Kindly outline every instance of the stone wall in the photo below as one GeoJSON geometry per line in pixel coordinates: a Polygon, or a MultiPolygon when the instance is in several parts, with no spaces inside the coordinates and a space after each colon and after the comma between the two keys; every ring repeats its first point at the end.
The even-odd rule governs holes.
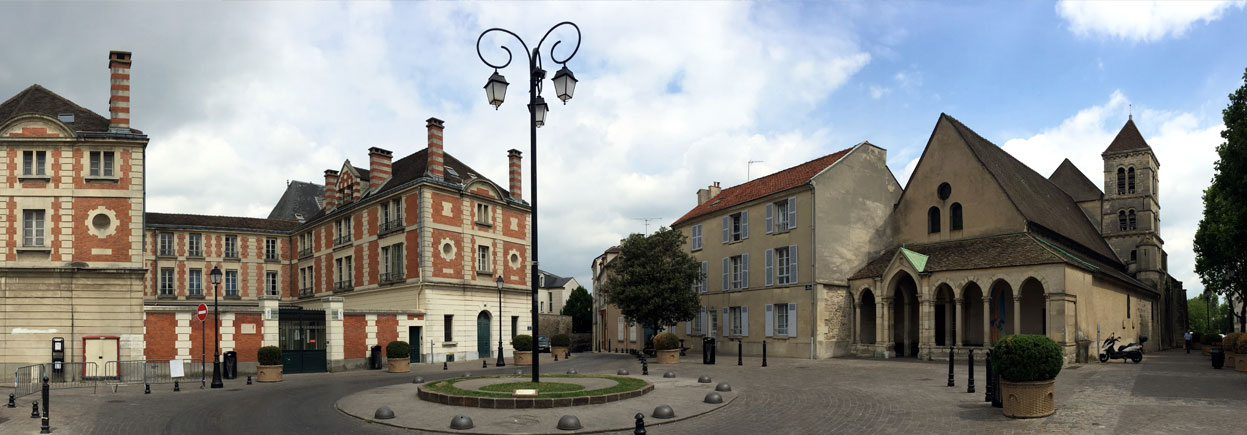
{"type": "Polygon", "coordinates": [[[539,314],[539,329],[540,335],[550,337],[556,334],[572,334],[572,320],[571,316],[552,314],[539,314]]]}

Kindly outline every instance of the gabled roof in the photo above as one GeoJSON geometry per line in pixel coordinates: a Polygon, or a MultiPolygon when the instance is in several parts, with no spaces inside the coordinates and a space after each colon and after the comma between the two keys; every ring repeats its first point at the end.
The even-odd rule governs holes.
{"type": "Polygon", "coordinates": [[[1102,191],[1093,183],[1067,158],[1058,167],[1049,178],[1049,180],[1077,202],[1102,199],[1103,195],[1102,191]]]}
{"type": "Polygon", "coordinates": [[[148,212],[145,226],[154,227],[215,229],[220,230],[246,230],[266,232],[287,232],[299,226],[299,222],[291,220],[286,220],[240,217],[160,213],[148,212]]]}
{"type": "Polygon", "coordinates": [[[305,221],[318,213],[320,209],[324,193],[324,187],[318,184],[299,181],[291,181],[281,197],[268,216],[269,219],[297,220],[301,219],[305,221]],[[295,215],[299,214],[301,218],[295,215]]]}
{"type": "Polygon", "coordinates": [[[540,288],[561,288],[573,278],[569,277],[561,277],[539,269],[539,274],[545,278],[539,283],[543,284],[540,288]]]}
{"type": "MultiPolygon", "coordinates": [[[[61,114],[74,114],[74,123],[64,123],[76,132],[96,132],[105,133],[109,132],[109,119],[80,106],[65,98],[37,84],[34,84],[0,104],[0,125],[20,115],[33,114],[43,115],[55,119],[61,114]]],[[[129,129],[130,134],[142,134],[140,130],[129,129]]]]}
{"type": "Polygon", "coordinates": [[[745,183],[722,190],[719,194],[704,203],[700,204],[671,224],[675,226],[701,216],[720,211],[760,198],[806,184],[813,177],[845,156],[856,147],[851,147],[745,183]]]}
{"type": "Polygon", "coordinates": [[[1071,240],[1110,261],[1116,261],[1116,255],[1084,213],[1062,189],[991,142],[983,138],[954,118],[942,113],[940,118],[948,120],[983,166],[993,177],[1016,208],[1025,219],[1071,240]]]}
{"type": "Polygon", "coordinates": [[[1131,117],[1122,128],[1103,154],[1129,151],[1143,149],[1151,150],[1149,146],[1133,122],[1131,117]]]}

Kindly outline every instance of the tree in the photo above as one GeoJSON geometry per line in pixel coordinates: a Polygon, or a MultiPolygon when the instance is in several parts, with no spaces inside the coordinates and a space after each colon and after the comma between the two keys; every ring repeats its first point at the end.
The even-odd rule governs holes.
{"type": "Polygon", "coordinates": [[[1189,326],[1192,331],[1206,333],[1211,332],[1222,333],[1228,331],[1228,327],[1231,323],[1228,304],[1219,301],[1217,297],[1208,291],[1203,294],[1187,300],[1189,326]]]}
{"type": "Polygon", "coordinates": [[[591,332],[593,298],[583,286],[577,286],[571,293],[561,312],[562,315],[572,316],[572,331],[575,333],[591,332]]]}
{"type": "Polygon", "coordinates": [[[699,311],[700,299],[692,285],[701,279],[700,264],[685,249],[685,237],[680,232],[663,227],[651,235],[632,234],[620,244],[620,256],[613,260],[614,270],[607,282],[606,294],[609,302],[619,308],[623,316],[639,324],[652,327],[654,331],[693,319],[699,311]]]}
{"type": "MultiPolygon", "coordinates": [[[[1241,253],[1242,242],[1247,239],[1247,182],[1247,70],[1243,76],[1244,84],[1229,96],[1230,103],[1223,111],[1224,130],[1220,134],[1225,141],[1217,147],[1219,159],[1215,164],[1214,175],[1211,184],[1204,192],[1204,215],[1196,232],[1193,245],[1196,256],[1196,271],[1205,287],[1229,300],[1247,300],[1247,261],[1241,253]]],[[[1231,322],[1236,321],[1243,330],[1247,330],[1247,304],[1242,304],[1237,312],[1230,312],[1231,322]]]]}

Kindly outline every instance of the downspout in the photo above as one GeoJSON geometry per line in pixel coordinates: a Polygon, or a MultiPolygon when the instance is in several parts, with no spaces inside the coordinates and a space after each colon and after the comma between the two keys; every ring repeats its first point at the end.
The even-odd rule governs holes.
{"type": "Polygon", "coordinates": [[[811,316],[810,359],[816,359],[816,344],[815,335],[818,329],[816,324],[817,314],[817,279],[815,266],[816,262],[815,258],[816,254],[815,244],[817,239],[815,233],[816,229],[815,220],[817,195],[816,197],[813,181],[808,183],[811,187],[811,216],[810,220],[811,236],[811,241],[810,246],[811,252],[809,256],[811,265],[810,269],[811,289],[811,316]]]}
{"type": "Polygon", "coordinates": [[[291,290],[293,299],[297,300],[299,292],[295,284],[293,271],[298,264],[299,259],[299,255],[295,249],[293,242],[293,236],[294,232],[292,231],[288,236],[288,247],[290,248],[289,252],[291,253],[293,258],[286,260],[291,262],[287,265],[287,272],[290,290],[291,290]]]}

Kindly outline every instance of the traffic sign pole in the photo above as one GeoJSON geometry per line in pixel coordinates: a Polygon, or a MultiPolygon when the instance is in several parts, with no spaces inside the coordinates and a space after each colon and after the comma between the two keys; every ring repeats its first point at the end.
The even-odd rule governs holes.
{"type": "Polygon", "coordinates": [[[197,308],[196,315],[201,322],[201,389],[203,389],[206,384],[206,321],[207,309],[206,304],[201,303],[197,308]]]}

